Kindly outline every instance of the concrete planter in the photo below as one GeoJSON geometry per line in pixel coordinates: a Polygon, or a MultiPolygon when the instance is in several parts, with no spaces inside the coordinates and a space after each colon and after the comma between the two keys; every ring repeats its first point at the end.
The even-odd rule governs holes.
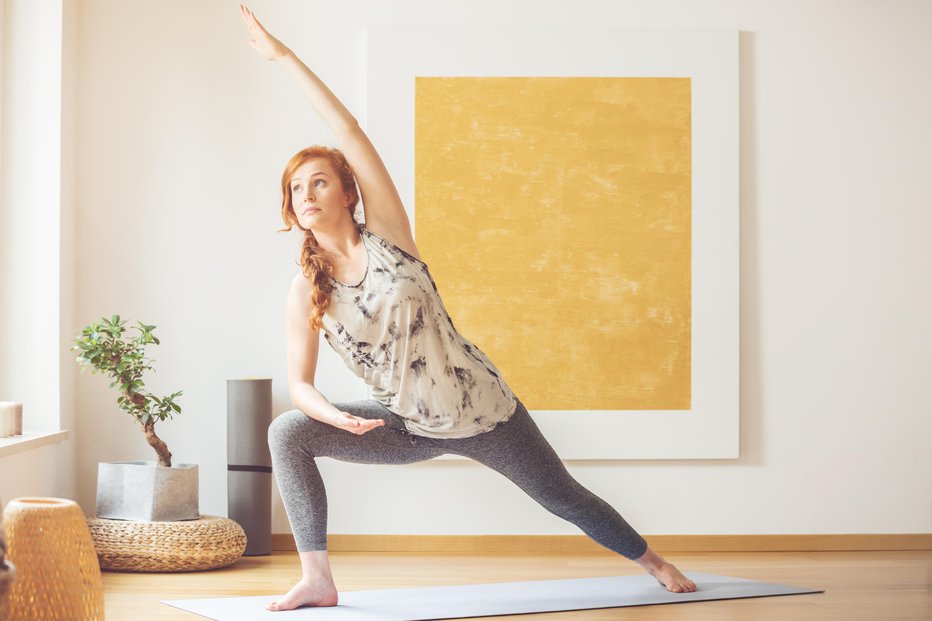
{"type": "Polygon", "coordinates": [[[97,489],[96,514],[98,518],[118,519],[142,521],[174,521],[199,519],[199,508],[198,466],[194,464],[177,464],[170,468],[160,467],[153,461],[136,461],[132,462],[99,462],[97,489]]]}

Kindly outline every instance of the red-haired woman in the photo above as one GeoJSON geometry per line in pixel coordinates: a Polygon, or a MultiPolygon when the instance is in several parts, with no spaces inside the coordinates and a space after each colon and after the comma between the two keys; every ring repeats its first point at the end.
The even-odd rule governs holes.
{"type": "Polygon", "coordinates": [[[251,37],[249,44],[261,57],[280,64],[294,77],[305,96],[335,133],[341,149],[315,146],[301,150],[288,161],[282,176],[282,216],[288,231],[295,225],[304,232],[300,272],[294,277],[287,299],[287,361],[290,395],[296,408],[277,417],[268,430],[275,477],[295,536],[303,577],[283,598],[269,606],[269,610],[287,610],[302,606],[334,606],[339,601],[327,554],[327,498],[315,458],[324,456],[355,463],[404,464],[427,460],[448,453],[475,459],[511,480],[547,510],[571,522],[598,543],[640,564],[671,592],[695,592],[696,585],[656,553],[613,507],[575,481],[491,360],[456,329],[441,300],[434,281],[415,244],[406,212],[385,165],[352,114],[294,53],[266,31],[247,7],[239,7],[251,37]],[[314,385],[321,330],[326,341],[370,388],[371,399],[331,404],[314,385]],[[352,217],[361,197],[364,203],[365,225],[352,217]]]}

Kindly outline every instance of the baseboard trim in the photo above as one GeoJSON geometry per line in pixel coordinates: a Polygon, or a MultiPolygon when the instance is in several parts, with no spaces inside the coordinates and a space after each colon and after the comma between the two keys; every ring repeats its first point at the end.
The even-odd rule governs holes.
{"type": "MultiPolygon", "coordinates": [[[[411,553],[479,554],[615,554],[584,535],[550,536],[489,535],[483,536],[354,535],[329,534],[328,539],[328,550],[332,552],[388,552],[411,553]]],[[[666,535],[644,536],[650,546],[660,553],[689,552],[841,551],[921,551],[932,550],[932,533],[914,534],[833,534],[795,535],[702,535],[688,536],[666,535]]],[[[272,534],[272,549],[278,551],[296,551],[296,545],[292,534],[272,534]]]]}

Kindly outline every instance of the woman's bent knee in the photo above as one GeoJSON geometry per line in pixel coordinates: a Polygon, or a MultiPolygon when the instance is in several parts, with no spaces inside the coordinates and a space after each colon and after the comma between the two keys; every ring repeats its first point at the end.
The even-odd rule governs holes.
{"type": "Polygon", "coordinates": [[[312,420],[300,410],[295,409],[285,412],[274,419],[269,426],[268,431],[268,442],[270,450],[274,453],[286,447],[290,439],[293,440],[312,420]]]}

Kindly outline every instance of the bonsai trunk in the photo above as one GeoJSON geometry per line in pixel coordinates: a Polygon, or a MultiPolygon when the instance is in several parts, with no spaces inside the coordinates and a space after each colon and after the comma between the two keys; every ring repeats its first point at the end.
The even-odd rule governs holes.
{"type": "Polygon", "coordinates": [[[154,429],[155,425],[155,421],[150,419],[143,428],[146,439],[149,444],[156,452],[159,458],[158,465],[164,467],[171,467],[171,461],[172,455],[164,441],[159,438],[155,433],[154,429]]]}
{"type": "MultiPolygon", "coordinates": [[[[158,466],[170,468],[172,455],[164,441],[159,438],[154,431],[156,419],[150,416],[149,421],[143,424],[143,429],[146,439],[149,444],[156,452],[158,456],[158,466]]],[[[147,404],[145,397],[139,393],[128,391],[124,394],[136,405],[144,408],[147,404]]]]}

